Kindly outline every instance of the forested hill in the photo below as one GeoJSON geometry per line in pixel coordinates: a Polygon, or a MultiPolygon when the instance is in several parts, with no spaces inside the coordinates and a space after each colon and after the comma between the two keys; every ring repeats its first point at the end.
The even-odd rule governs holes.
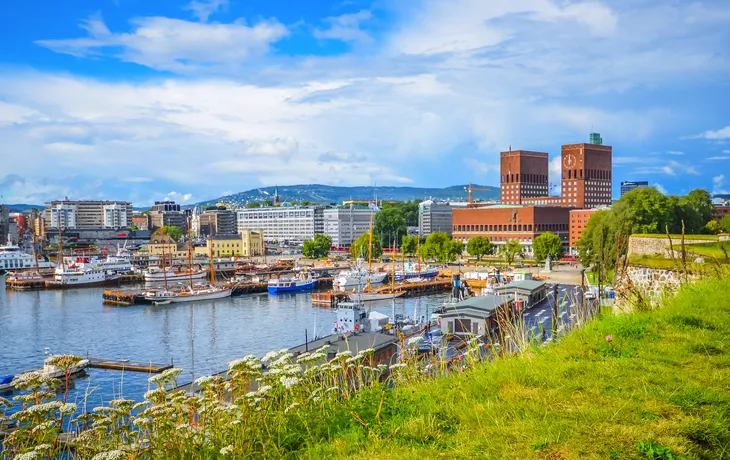
{"type": "MultiPolygon", "coordinates": [[[[395,201],[423,200],[430,198],[457,201],[467,201],[466,185],[456,185],[444,188],[430,188],[387,186],[366,186],[344,187],[315,184],[298,185],[278,186],[279,200],[318,203],[340,203],[346,200],[373,200],[376,196],[378,200],[395,201]]],[[[260,202],[272,199],[277,187],[262,187],[198,203],[199,206],[212,205],[218,202],[226,202],[243,206],[251,202],[260,202]]],[[[495,187],[472,184],[473,188],[483,188],[487,190],[475,190],[472,197],[476,200],[494,200],[499,198],[499,188],[495,187]]]]}

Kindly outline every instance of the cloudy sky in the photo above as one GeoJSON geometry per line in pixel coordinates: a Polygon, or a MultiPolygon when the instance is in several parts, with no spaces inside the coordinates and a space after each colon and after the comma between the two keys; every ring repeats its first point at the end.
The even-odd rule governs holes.
{"type": "Polygon", "coordinates": [[[132,0],[31,0],[10,3],[0,16],[0,202],[39,203],[60,197],[127,199],[140,206],[165,197],[188,203],[261,186],[295,184],[446,186],[465,183],[498,184],[498,153],[511,147],[549,152],[556,168],[561,143],[587,142],[590,130],[600,132],[606,144],[614,146],[614,196],[621,180],[646,180],[669,193],[682,193],[699,186],[718,193],[730,191],[730,10],[726,1],[632,0],[579,1],[559,0],[197,0],[191,2],[132,0]]]}

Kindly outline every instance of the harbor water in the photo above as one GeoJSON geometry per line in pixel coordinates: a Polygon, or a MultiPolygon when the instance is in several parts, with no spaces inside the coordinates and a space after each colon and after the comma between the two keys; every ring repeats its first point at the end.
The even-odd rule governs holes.
{"type": "MultiPolygon", "coordinates": [[[[305,329],[311,341],[316,323],[316,333],[321,336],[330,334],[335,321],[335,311],[311,306],[311,292],[272,295],[266,294],[253,294],[219,300],[167,305],[109,306],[102,303],[102,289],[94,288],[67,290],[20,292],[5,290],[4,279],[0,284],[0,375],[13,374],[42,367],[46,347],[52,354],[74,354],[91,357],[124,359],[156,363],[168,363],[173,359],[175,367],[185,369],[177,381],[181,384],[227,369],[227,362],[251,354],[262,357],[267,351],[295,346],[305,342],[305,329]]],[[[149,388],[149,374],[93,369],[88,369],[88,376],[75,380],[69,400],[89,410],[120,396],[140,400],[149,388]]],[[[420,316],[429,315],[447,299],[448,293],[431,296],[396,300],[397,312],[412,315],[416,308],[420,316]]],[[[391,301],[370,302],[372,310],[391,315],[391,301]]]]}

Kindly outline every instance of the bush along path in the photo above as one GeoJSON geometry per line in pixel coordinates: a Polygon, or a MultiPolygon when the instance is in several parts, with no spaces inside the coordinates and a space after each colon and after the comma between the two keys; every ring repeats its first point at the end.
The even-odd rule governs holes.
{"type": "MultiPolygon", "coordinates": [[[[403,363],[393,366],[386,379],[384,367],[369,366],[372,349],[356,354],[342,353],[326,364],[326,350],[299,356],[297,365],[285,350],[270,353],[262,359],[250,356],[229,363],[229,380],[207,376],[196,381],[204,390],[198,397],[171,390],[179,370],[172,369],[150,379],[151,388],[142,402],[120,399],[74,418],[75,407],[57,400],[57,392],[45,390],[49,384],[63,387],[63,382],[49,382],[40,375],[24,375],[22,385],[27,392],[10,400],[0,399],[0,414],[5,406],[16,403],[23,408],[11,416],[21,427],[4,439],[1,458],[88,458],[92,459],[183,458],[466,458],[571,459],[600,458],[631,459],[730,458],[730,301],[727,297],[728,280],[715,279],[683,287],[675,298],[667,300],[659,310],[616,316],[607,313],[550,345],[527,347],[524,353],[506,358],[473,340],[457,363],[419,361],[409,350],[403,363]],[[78,436],[58,435],[63,425],[74,427],[78,436]],[[491,362],[484,362],[485,348],[491,362]]],[[[403,343],[411,351],[417,343],[403,343]]]]}

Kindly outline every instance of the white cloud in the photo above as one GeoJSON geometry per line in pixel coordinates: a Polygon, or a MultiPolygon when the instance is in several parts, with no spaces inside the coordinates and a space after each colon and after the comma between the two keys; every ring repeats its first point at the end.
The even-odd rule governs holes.
{"type": "Polygon", "coordinates": [[[313,33],[316,38],[321,39],[329,39],[340,40],[346,42],[357,42],[366,43],[372,41],[372,37],[365,31],[361,27],[361,23],[372,19],[372,13],[368,10],[362,10],[357,13],[349,14],[345,14],[340,16],[327,18],[325,22],[329,23],[329,29],[315,29],[313,33]]]}
{"type": "Polygon", "coordinates": [[[709,130],[695,136],[691,136],[694,138],[700,138],[710,140],[717,140],[730,139],[730,125],[721,129],[715,131],[709,130]]]}
{"type": "Polygon", "coordinates": [[[228,6],[229,0],[193,0],[183,8],[192,11],[193,15],[203,22],[207,21],[209,17],[220,9],[228,6]]]}
{"type": "Polygon", "coordinates": [[[662,162],[658,160],[648,161],[642,162],[646,164],[652,164],[649,166],[643,166],[634,170],[634,174],[655,175],[662,175],[675,176],[687,174],[690,175],[700,175],[700,174],[696,167],[690,163],[683,163],[671,160],[666,164],[662,164],[662,162]]]}
{"type": "Polygon", "coordinates": [[[192,201],[193,197],[192,193],[179,193],[175,191],[171,191],[164,197],[163,201],[175,201],[179,203],[184,204],[192,201]]]}
{"type": "Polygon", "coordinates": [[[135,18],[130,21],[134,29],[129,33],[113,33],[108,29],[100,15],[94,15],[83,22],[80,26],[90,34],[86,38],[40,40],[35,43],[57,52],[83,57],[111,54],[124,61],[136,63],[160,70],[183,72],[199,71],[214,68],[237,68],[258,56],[265,54],[272,44],[288,35],[288,28],[274,19],[258,22],[250,26],[242,19],[230,24],[208,24],[163,17],[147,17],[135,18]]]}
{"type": "Polygon", "coordinates": [[[706,158],[706,160],[711,161],[717,161],[730,160],[730,156],[714,156],[706,158]]]}
{"type": "Polygon", "coordinates": [[[147,177],[124,177],[120,180],[124,182],[135,183],[147,183],[152,182],[155,180],[154,179],[147,177]]]}
{"type": "Polygon", "coordinates": [[[473,173],[480,174],[485,174],[491,172],[499,172],[499,164],[488,165],[473,158],[465,158],[464,163],[469,169],[473,173]]]}
{"type": "Polygon", "coordinates": [[[550,191],[550,195],[561,194],[562,176],[562,156],[557,156],[549,161],[549,180],[552,185],[552,189],[550,191]]]}
{"type": "Polygon", "coordinates": [[[724,174],[722,174],[713,177],[713,194],[729,194],[730,192],[722,187],[725,185],[725,178],[724,174]]]}
{"type": "Polygon", "coordinates": [[[652,187],[656,188],[659,192],[665,195],[669,194],[668,193],[667,189],[659,183],[654,183],[653,182],[652,187]]]}
{"type": "Polygon", "coordinates": [[[670,155],[680,156],[684,155],[684,152],[680,151],[674,151],[670,150],[670,151],[665,152],[670,155]]]}

